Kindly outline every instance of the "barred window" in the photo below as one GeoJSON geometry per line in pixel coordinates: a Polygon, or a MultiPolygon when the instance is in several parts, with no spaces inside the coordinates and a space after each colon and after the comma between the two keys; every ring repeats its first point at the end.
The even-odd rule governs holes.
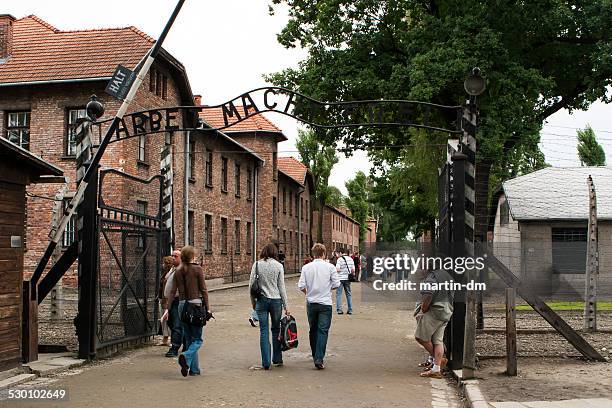
{"type": "Polygon", "coordinates": [[[69,109],[67,112],[67,119],[66,146],[66,150],[65,154],[68,156],[76,156],[76,124],[78,119],[86,117],[86,109],[69,109]]]}
{"type": "Polygon", "coordinates": [[[30,150],[30,125],[31,113],[28,111],[24,111],[20,112],[9,112],[7,116],[6,139],[15,144],[27,150],[30,150]]]}
{"type": "MultiPolygon", "coordinates": [[[[76,212],[70,219],[68,223],[65,228],[62,239],[62,246],[65,248],[69,247],[76,238],[76,212]]],[[[66,210],[72,198],[64,198],[62,204],[63,210],[66,210]]]]}
{"type": "Polygon", "coordinates": [[[220,236],[221,243],[221,254],[227,254],[227,218],[223,217],[221,217],[221,238],[220,236]]]}
{"type": "Polygon", "coordinates": [[[207,187],[212,187],[213,185],[213,154],[212,150],[207,149],[206,152],[206,156],[205,177],[206,181],[205,182],[207,187]]]}
{"type": "Polygon", "coordinates": [[[208,214],[205,215],[204,240],[204,252],[209,254],[212,253],[212,215],[208,214]]]}
{"type": "Polygon", "coordinates": [[[236,254],[240,254],[241,248],[241,224],[240,220],[235,220],[234,237],[235,244],[234,242],[235,255],[236,254]]]}

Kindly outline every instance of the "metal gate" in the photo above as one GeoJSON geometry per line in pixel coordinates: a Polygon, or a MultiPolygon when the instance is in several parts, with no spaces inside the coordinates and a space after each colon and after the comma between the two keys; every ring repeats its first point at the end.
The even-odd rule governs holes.
{"type": "Polygon", "coordinates": [[[148,337],[157,334],[159,311],[157,295],[161,271],[162,257],[168,249],[168,235],[162,223],[162,197],[163,177],[158,175],[148,180],[141,179],[112,169],[100,171],[99,185],[98,214],[99,248],[98,260],[96,316],[96,351],[121,343],[148,337]]]}

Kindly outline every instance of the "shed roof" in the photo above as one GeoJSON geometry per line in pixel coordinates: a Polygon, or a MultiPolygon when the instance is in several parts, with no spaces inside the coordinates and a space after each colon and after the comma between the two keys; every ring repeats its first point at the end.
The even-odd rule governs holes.
{"type": "Polygon", "coordinates": [[[511,215],[516,220],[526,221],[545,220],[587,220],[589,200],[589,191],[587,185],[587,178],[591,174],[596,191],[598,219],[605,219],[612,220],[612,167],[549,167],[532,173],[509,180],[503,183],[503,190],[509,205],[511,215]]]}
{"type": "Polygon", "coordinates": [[[0,159],[7,157],[14,159],[20,164],[33,170],[34,173],[39,176],[63,176],[63,171],[59,168],[47,162],[41,158],[0,136],[0,159]]]}
{"type": "Polygon", "coordinates": [[[308,171],[308,167],[298,160],[291,156],[286,157],[278,157],[278,166],[279,170],[302,185],[306,184],[305,183],[306,177],[308,171]]]}

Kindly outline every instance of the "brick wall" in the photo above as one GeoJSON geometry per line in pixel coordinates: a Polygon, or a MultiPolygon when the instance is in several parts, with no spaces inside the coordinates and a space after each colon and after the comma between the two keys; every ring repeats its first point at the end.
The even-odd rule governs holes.
{"type": "MultiPolygon", "coordinates": [[[[340,248],[345,248],[351,253],[359,250],[359,224],[342,211],[329,206],[325,206],[323,213],[322,238],[329,255],[331,252],[340,248]]],[[[318,210],[313,213],[314,224],[318,223],[318,210]]]]}
{"type": "MultiPolygon", "coordinates": [[[[96,94],[105,107],[105,114],[103,119],[112,117],[122,103],[104,93],[106,82],[85,82],[83,83],[61,84],[4,88],[0,96],[0,135],[6,136],[7,112],[23,110],[31,112],[30,135],[30,151],[64,170],[67,181],[65,198],[73,196],[76,189],[76,168],[75,159],[66,155],[66,137],[68,126],[68,108],[84,108],[92,94],[96,94]]],[[[159,154],[164,142],[164,133],[149,136],[146,144],[147,156],[147,163],[137,163],[138,137],[111,144],[107,150],[101,164],[103,168],[115,168],[145,179],[159,173],[159,154]]],[[[24,275],[28,279],[49,242],[48,234],[52,225],[53,201],[29,196],[27,202],[27,231],[24,258],[24,275]]],[[[177,86],[173,80],[169,77],[167,98],[165,100],[149,91],[149,77],[147,76],[129,110],[130,112],[158,107],[180,105],[177,86]]],[[[109,193],[107,199],[122,203],[123,207],[135,210],[137,200],[151,200],[144,192],[131,190],[119,183],[109,193]]],[[[62,190],[63,184],[36,184],[28,187],[28,194],[54,198],[62,190]]],[[[76,285],[76,264],[72,271],[64,276],[63,283],[72,286],[76,285]]],[[[163,71],[164,67],[156,67],[163,71]]]]}
{"type": "MultiPolygon", "coordinates": [[[[255,176],[254,168],[261,162],[235,144],[228,141],[214,132],[192,132],[190,136],[194,150],[194,163],[192,176],[189,180],[189,198],[188,210],[193,212],[193,231],[194,245],[204,257],[204,268],[207,279],[223,277],[230,281],[232,273],[235,281],[248,277],[253,259],[252,245],[247,243],[247,225],[250,224],[252,242],[254,235],[253,213],[255,201],[255,192],[253,183],[253,198],[249,198],[247,192],[247,171],[251,168],[253,181],[255,176]],[[212,168],[212,183],[209,187],[206,182],[206,151],[213,151],[212,168]],[[207,215],[212,222],[211,247],[205,251],[206,230],[205,225],[207,215]],[[222,159],[227,159],[227,191],[222,190],[222,159]],[[222,219],[226,219],[226,250],[222,250],[222,219]],[[238,196],[236,188],[236,163],[239,167],[240,188],[238,196]],[[236,238],[236,227],[239,227],[239,234],[236,238]],[[238,245],[235,238],[239,239],[238,245]]],[[[175,184],[174,205],[176,238],[177,248],[186,244],[183,234],[184,229],[183,210],[185,202],[183,182],[184,182],[184,145],[175,144],[175,163],[180,163],[180,174],[175,166],[175,184]]]]}

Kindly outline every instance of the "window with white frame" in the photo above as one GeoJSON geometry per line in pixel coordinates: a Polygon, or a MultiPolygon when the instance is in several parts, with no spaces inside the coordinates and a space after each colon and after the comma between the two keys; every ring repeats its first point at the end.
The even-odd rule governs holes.
{"type": "Polygon", "coordinates": [[[9,112],[7,115],[6,139],[15,144],[27,150],[30,150],[30,123],[31,113],[28,111],[23,111],[19,112],[9,112]]]}
{"type": "Polygon", "coordinates": [[[77,135],[76,128],[77,120],[86,117],[86,109],[80,108],[75,109],[67,109],[67,121],[66,146],[66,150],[65,152],[66,156],[76,156],[76,133],[77,135]]]}

